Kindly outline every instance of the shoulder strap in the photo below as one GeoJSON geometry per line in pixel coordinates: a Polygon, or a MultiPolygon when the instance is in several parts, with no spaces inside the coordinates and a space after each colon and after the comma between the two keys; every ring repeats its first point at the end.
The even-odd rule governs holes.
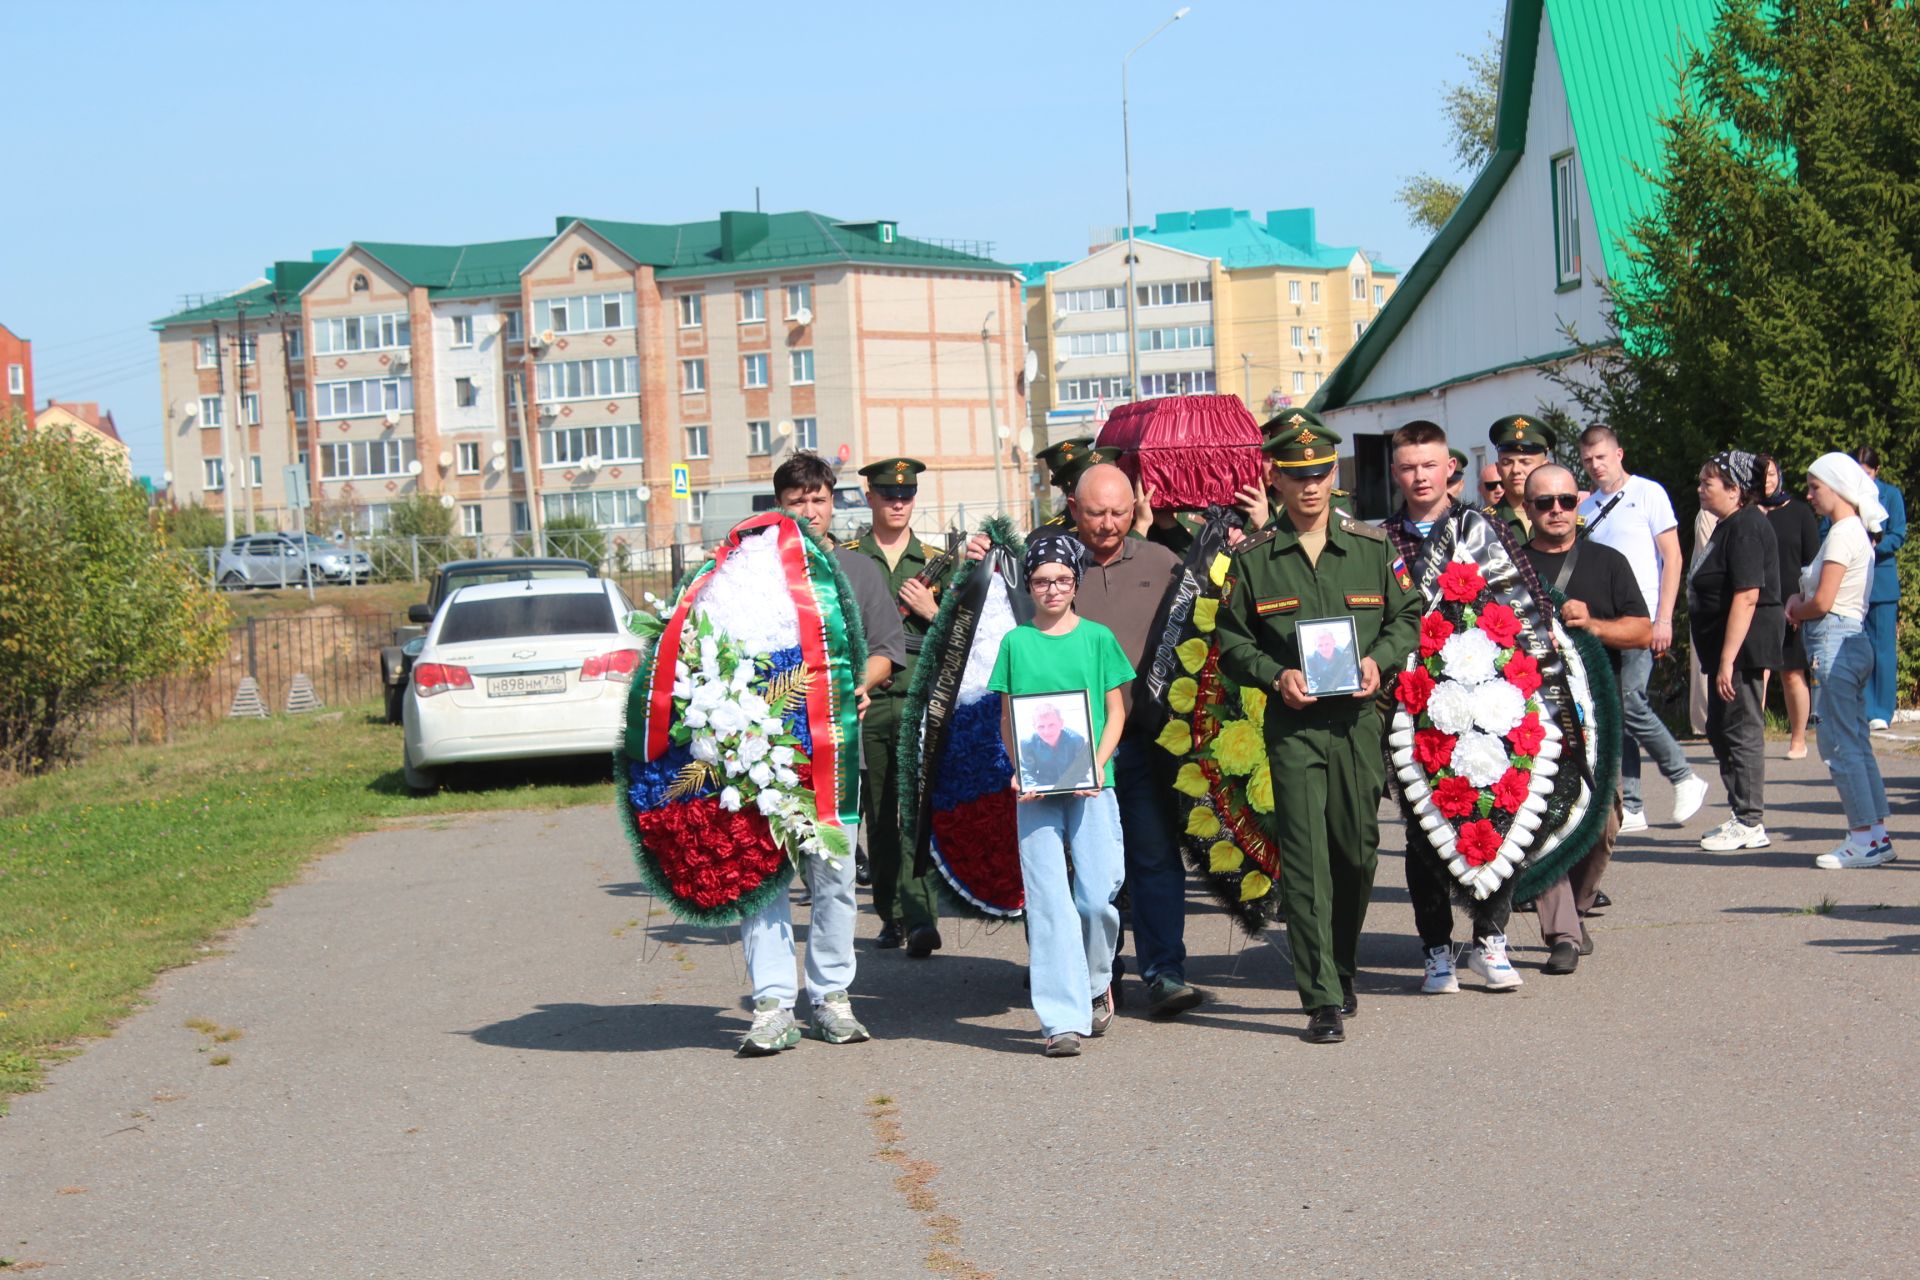
{"type": "Polygon", "coordinates": [[[1583,544],[1583,539],[1576,539],[1567,554],[1552,584],[1554,589],[1563,596],[1566,594],[1566,588],[1579,557],[1583,544]]]}

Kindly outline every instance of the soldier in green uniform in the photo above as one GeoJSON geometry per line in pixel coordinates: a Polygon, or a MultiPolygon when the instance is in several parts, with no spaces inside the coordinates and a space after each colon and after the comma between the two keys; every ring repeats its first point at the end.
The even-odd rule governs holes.
{"type": "Polygon", "coordinates": [[[915,877],[910,857],[903,855],[897,770],[897,745],[902,713],[920,648],[953,567],[952,562],[930,575],[928,566],[942,555],[915,536],[910,526],[924,463],[910,458],[888,458],[860,468],[874,520],[869,530],[843,547],[872,557],[885,575],[901,612],[907,650],[906,665],[890,683],[871,690],[871,703],[862,721],[865,777],[862,793],[874,907],[883,924],[877,943],[882,948],[899,947],[904,939],[909,957],[924,958],[939,948],[937,872],[915,877]]]}
{"type": "Polygon", "coordinates": [[[1446,486],[1446,491],[1450,500],[1457,502],[1462,500],[1466,472],[1470,464],[1467,455],[1458,448],[1449,448],[1448,453],[1453,465],[1453,470],[1446,486]]]}
{"type": "Polygon", "coordinates": [[[1270,691],[1264,728],[1274,791],[1274,820],[1282,905],[1298,988],[1310,1015],[1306,1039],[1327,1044],[1345,1039],[1343,1018],[1356,1012],[1355,957],[1377,862],[1377,809],[1384,787],[1383,722],[1375,703],[1382,681],[1402,669],[1416,642],[1422,601],[1409,572],[1382,531],[1333,511],[1330,502],[1339,436],[1305,420],[1282,428],[1263,445],[1280,507],[1269,527],[1236,549],[1218,619],[1221,670],[1238,682],[1270,691]],[[1300,620],[1346,616],[1354,619],[1363,685],[1356,694],[1314,698],[1306,693],[1304,662],[1295,629],[1300,620]]]}
{"type": "Polygon", "coordinates": [[[1103,462],[1116,462],[1122,451],[1112,446],[1095,448],[1093,436],[1083,436],[1062,441],[1034,455],[1048,466],[1050,483],[1061,492],[1062,506],[1057,513],[1042,523],[1042,527],[1071,528],[1071,519],[1064,502],[1072,494],[1080,476],[1088,466],[1103,462]]]}
{"type": "Polygon", "coordinates": [[[1550,450],[1557,442],[1556,433],[1546,422],[1524,415],[1509,415],[1496,420],[1490,428],[1489,439],[1496,450],[1496,468],[1502,480],[1505,496],[1501,503],[1483,508],[1483,514],[1507,527],[1516,546],[1524,546],[1532,538],[1531,523],[1522,501],[1527,475],[1547,461],[1550,450]]]}

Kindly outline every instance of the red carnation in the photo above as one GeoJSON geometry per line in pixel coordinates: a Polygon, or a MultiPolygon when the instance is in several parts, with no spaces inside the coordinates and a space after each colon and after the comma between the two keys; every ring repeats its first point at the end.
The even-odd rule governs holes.
{"type": "Polygon", "coordinates": [[[1424,712],[1436,685],[1432,675],[1422,666],[1417,666],[1400,674],[1398,678],[1397,691],[1399,699],[1411,715],[1417,716],[1424,712]]]}
{"type": "Polygon", "coordinates": [[[1435,806],[1443,816],[1451,820],[1457,820],[1472,812],[1478,801],[1480,793],[1467,778],[1459,776],[1452,776],[1439,781],[1434,788],[1433,793],[1435,806]]]}
{"type": "Polygon", "coordinates": [[[1530,757],[1536,754],[1544,739],[1545,735],[1538,713],[1530,712],[1522,720],[1506,737],[1516,753],[1530,757]]]}
{"type": "Polygon", "coordinates": [[[1414,734],[1413,753],[1415,758],[1427,772],[1434,773],[1450,764],[1457,738],[1436,729],[1419,729],[1414,734]]]}
{"type": "Polygon", "coordinates": [[[1420,652],[1423,657],[1430,657],[1439,652],[1454,633],[1454,626],[1442,613],[1432,612],[1423,616],[1420,632],[1420,652]]]}
{"type": "Polygon", "coordinates": [[[1507,605],[1496,602],[1488,604],[1479,614],[1476,625],[1501,648],[1511,648],[1519,634],[1522,625],[1517,614],[1507,605]]]}
{"type": "Polygon", "coordinates": [[[1492,861],[1500,849],[1503,839],[1488,820],[1476,820],[1465,824],[1460,828],[1457,838],[1457,847],[1465,861],[1471,866],[1482,866],[1492,861]]]}
{"type": "Polygon", "coordinates": [[[1453,562],[1440,574],[1439,585],[1445,599],[1458,603],[1469,603],[1478,598],[1485,587],[1485,581],[1477,567],[1469,563],[1453,562]]]}
{"type": "Polygon", "coordinates": [[[1537,660],[1531,654],[1520,652],[1511,657],[1502,669],[1502,676],[1529,697],[1541,686],[1542,680],[1537,660]]]}
{"type": "Polygon", "coordinates": [[[1510,767],[1493,786],[1492,792],[1496,806],[1508,812],[1517,812],[1529,795],[1531,775],[1529,771],[1510,767]]]}

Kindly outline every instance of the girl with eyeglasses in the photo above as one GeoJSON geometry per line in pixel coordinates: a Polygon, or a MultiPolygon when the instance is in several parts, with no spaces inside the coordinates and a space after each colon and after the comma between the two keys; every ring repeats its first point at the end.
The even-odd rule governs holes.
{"type": "Polygon", "coordinates": [[[988,686],[1003,695],[1002,731],[1010,759],[1023,758],[1012,720],[1012,697],[1041,694],[1086,695],[1094,750],[1089,787],[1041,794],[1014,778],[1020,863],[1024,882],[1032,1002],[1046,1038],[1044,1052],[1049,1057],[1077,1056],[1083,1037],[1103,1035],[1113,1022],[1112,965],[1120,924],[1116,901],[1124,876],[1123,843],[1111,761],[1124,727],[1121,687],[1134,678],[1135,671],[1110,628],[1077,615],[1072,602],[1087,564],[1087,550],[1077,537],[1060,530],[1041,530],[1029,539],[1023,564],[1034,606],[1034,618],[1010,631],[1002,641],[988,686]],[[1071,843],[1074,875],[1069,885],[1065,849],[1071,843]]]}

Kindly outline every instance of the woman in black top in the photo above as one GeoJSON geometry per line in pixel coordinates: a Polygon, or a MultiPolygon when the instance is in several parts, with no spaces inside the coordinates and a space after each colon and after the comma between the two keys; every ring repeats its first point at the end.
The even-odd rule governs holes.
{"type": "Polygon", "coordinates": [[[1720,517],[1705,554],[1699,558],[1687,581],[1692,639],[1709,679],[1707,729],[1734,816],[1702,837],[1701,848],[1719,853],[1766,846],[1771,842],[1763,825],[1765,753],[1762,692],[1767,671],[1781,666],[1784,629],[1778,544],[1760,507],[1763,479],[1757,455],[1732,450],[1714,455],[1700,470],[1698,490],[1701,506],[1720,517]]]}
{"type": "MultiPolygon", "coordinates": [[[[1776,538],[1782,583],[1797,584],[1802,569],[1814,560],[1820,545],[1818,519],[1807,502],[1786,490],[1783,471],[1775,458],[1763,453],[1760,457],[1766,494],[1760,501],[1776,538]]],[[[1780,670],[1790,731],[1787,759],[1803,759],[1807,753],[1807,729],[1812,699],[1807,679],[1808,662],[1804,640],[1798,627],[1786,626],[1780,670]]]]}

